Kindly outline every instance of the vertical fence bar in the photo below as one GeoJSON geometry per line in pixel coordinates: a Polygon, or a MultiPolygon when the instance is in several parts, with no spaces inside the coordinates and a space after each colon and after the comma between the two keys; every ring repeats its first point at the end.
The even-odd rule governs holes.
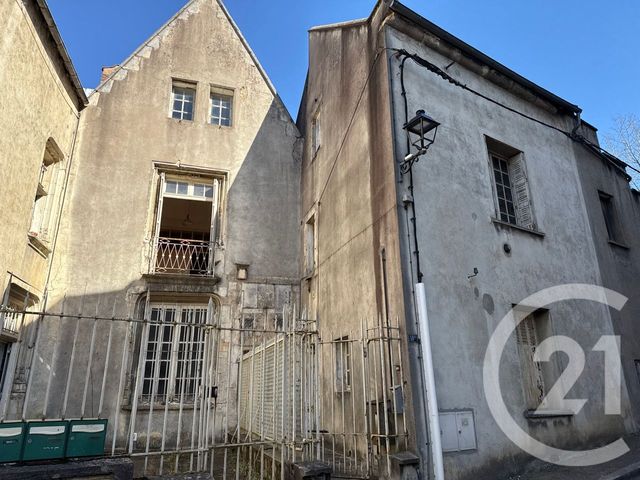
{"type": "Polygon", "coordinates": [[[43,420],[47,418],[47,413],[49,401],[51,385],[52,383],[59,350],[61,343],[60,339],[61,325],[64,320],[64,314],[66,298],[66,294],[63,298],[61,307],[61,311],[57,327],[57,335],[49,371],[49,377],[47,383],[42,414],[42,418],[43,420]]]}
{"type": "MultiPolygon", "coordinates": [[[[85,415],[86,403],[88,391],[89,382],[92,377],[92,368],[97,324],[97,318],[99,314],[100,296],[97,301],[96,306],[95,318],[93,319],[91,339],[90,342],[89,355],[85,377],[82,401],[81,408],[81,419],[84,419],[85,415]]],[[[92,386],[92,399],[93,397],[93,384],[92,386]]],[[[92,402],[92,412],[93,410],[93,400],[92,402]]]]}
{"type": "MultiPolygon", "coordinates": [[[[236,384],[237,394],[237,403],[236,410],[237,416],[236,439],[239,445],[240,436],[241,410],[241,398],[242,394],[241,390],[242,380],[242,365],[244,345],[244,334],[241,327],[240,332],[240,346],[238,362],[238,375],[236,384]]],[[[241,447],[239,446],[236,449],[236,480],[240,480],[240,467],[241,447]]],[[[242,327],[243,323],[242,316],[240,319],[240,326],[242,327]]]]}
{"type": "Polygon", "coordinates": [[[389,422],[387,390],[386,373],[387,369],[385,367],[385,355],[383,343],[384,339],[384,330],[381,325],[380,318],[379,316],[380,333],[379,336],[379,344],[380,366],[382,388],[383,400],[384,425],[385,431],[385,448],[387,472],[390,477],[391,474],[389,452],[390,448],[389,437],[389,422]]]}
{"type": "Polygon", "coordinates": [[[69,392],[70,388],[73,369],[73,365],[75,360],[76,348],[78,336],[80,321],[82,314],[86,292],[85,290],[85,295],[82,296],[80,304],[80,313],[76,319],[76,323],[69,366],[66,384],[61,418],[64,419],[66,418],[66,413],[68,404],[69,392]]]}
{"type": "Polygon", "coordinates": [[[150,307],[150,293],[147,289],[145,302],[144,319],[139,349],[138,368],[132,399],[132,407],[130,417],[130,422],[128,446],[128,452],[129,454],[133,453],[133,448],[135,432],[135,423],[136,419],[141,387],[143,382],[144,366],[149,334],[149,322],[151,314],[150,307]]]}
{"type": "Polygon", "coordinates": [[[203,450],[204,442],[204,434],[203,429],[205,426],[205,395],[207,387],[206,382],[206,371],[205,371],[208,360],[208,352],[206,348],[207,334],[205,330],[200,329],[198,337],[199,339],[196,349],[199,368],[199,380],[197,384],[197,390],[199,393],[199,397],[200,407],[198,417],[198,437],[197,441],[198,449],[196,462],[198,471],[202,471],[203,469],[204,454],[203,450]]]}
{"type": "MultiPolygon", "coordinates": [[[[123,345],[123,350],[122,354],[119,381],[116,402],[116,407],[114,415],[115,417],[114,422],[111,455],[115,455],[116,444],[117,440],[120,414],[120,408],[123,396],[124,383],[126,375],[129,349],[129,344],[131,331],[133,328],[133,324],[127,324],[126,327],[125,339],[123,345]]],[[[132,408],[132,415],[134,410],[132,408]]]]}
{"type": "Polygon", "coordinates": [[[185,394],[187,383],[191,381],[192,365],[193,363],[190,358],[186,356],[187,349],[192,347],[194,343],[194,337],[196,328],[195,325],[188,325],[186,328],[188,329],[189,343],[185,347],[185,357],[189,358],[189,360],[186,366],[183,364],[182,369],[180,373],[183,379],[180,389],[180,397],[178,411],[177,431],[176,440],[176,450],[178,453],[176,454],[174,471],[178,474],[179,467],[181,439],[184,404],[185,394]]]}
{"type": "Polygon", "coordinates": [[[203,366],[200,362],[201,357],[201,344],[200,339],[203,332],[196,330],[198,332],[197,336],[198,340],[196,343],[196,376],[194,380],[194,403],[191,432],[191,443],[190,464],[189,469],[193,472],[194,453],[193,453],[196,443],[196,423],[198,428],[197,443],[198,447],[195,459],[199,469],[201,460],[200,439],[200,435],[202,420],[202,409],[203,405],[202,401],[203,393],[202,388],[203,366]],[[200,408],[198,408],[198,401],[200,398],[200,408]]]}
{"type": "MultiPolygon", "coordinates": [[[[158,309],[158,317],[156,321],[155,349],[153,361],[153,377],[149,405],[149,409],[147,415],[147,424],[145,448],[144,467],[143,474],[147,474],[150,446],[150,437],[152,420],[157,393],[161,363],[164,335],[164,330],[166,323],[166,319],[167,309],[158,309]]],[[[177,312],[177,308],[173,308],[173,319],[174,325],[177,312]]],[[[145,365],[143,364],[138,368],[145,369],[145,365]]],[[[167,392],[167,385],[165,385],[165,396],[167,392]]],[[[176,328],[174,326],[170,328],[176,328]]]]}
{"type": "Polygon", "coordinates": [[[371,431],[371,421],[370,414],[367,402],[368,384],[367,366],[368,362],[367,354],[366,333],[365,320],[361,319],[361,333],[360,340],[362,355],[362,360],[361,364],[362,372],[362,387],[363,391],[362,398],[363,404],[362,404],[365,417],[366,467],[366,473],[368,477],[371,470],[370,458],[371,450],[371,439],[370,435],[371,431]]]}
{"type": "MultiPolygon", "coordinates": [[[[109,328],[106,354],[104,363],[103,376],[103,380],[102,378],[97,418],[101,418],[102,414],[107,375],[110,363],[111,348],[112,344],[113,328],[115,322],[116,304],[116,298],[114,298],[114,302],[112,312],[112,317],[109,323],[109,328]]],[[[116,416],[119,414],[116,412],[116,416]]],[[[126,343],[125,346],[126,349],[126,343]]]]}

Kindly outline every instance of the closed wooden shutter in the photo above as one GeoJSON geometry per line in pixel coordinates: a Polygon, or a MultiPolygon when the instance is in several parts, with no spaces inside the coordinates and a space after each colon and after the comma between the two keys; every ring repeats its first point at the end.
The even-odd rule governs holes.
{"type": "Polygon", "coordinates": [[[519,154],[509,160],[509,175],[511,180],[516,211],[517,224],[524,228],[535,229],[527,177],[524,162],[523,155],[519,154]]]}
{"type": "Polygon", "coordinates": [[[534,315],[529,315],[522,320],[518,325],[516,329],[516,335],[524,383],[525,397],[528,409],[537,409],[545,396],[545,387],[543,375],[540,364],[534,361],[535,351],[539,343],[534,315]]]}

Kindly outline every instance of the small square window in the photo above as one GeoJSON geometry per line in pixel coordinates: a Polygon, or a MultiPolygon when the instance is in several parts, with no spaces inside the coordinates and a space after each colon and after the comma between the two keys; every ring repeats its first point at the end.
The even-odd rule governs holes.
{"type": "Polygon", "coordinates": [[[194,102],[196,90],[195,85],[186,85],[181,82],[179,83],[174,82],[172,90],[172,118],[182,120],[192,121],[194,112],[194,102]]]}
{"type": "Polygon", "coordinates": [[[211,106],[210,113],[210,122],[212,125],[225,126],[232,126],[232,110],[233,96],[229,94],[224,94],[217,91],[211,92],[210,101],[211,106]]]}

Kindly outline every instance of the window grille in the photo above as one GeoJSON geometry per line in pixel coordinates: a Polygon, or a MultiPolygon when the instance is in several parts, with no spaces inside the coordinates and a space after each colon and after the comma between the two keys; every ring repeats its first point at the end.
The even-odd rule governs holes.
{"type": "Polygon", "coordinates": [[[148,403],[155,402],[177,401],[194,402],[201,373],[204,347],[204,330],[202,326],[206,324],[207,310],[206,306],[174,306],[152,305],[150,318],[149,333],[146,349],[141,401],[148,403]]]}

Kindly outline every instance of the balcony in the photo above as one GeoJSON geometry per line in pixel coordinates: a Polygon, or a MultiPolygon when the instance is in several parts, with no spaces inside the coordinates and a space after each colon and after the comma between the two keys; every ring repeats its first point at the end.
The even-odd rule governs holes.
{"type": "Polygon", "coordinates": [[[9,307],[0,307],[3,310],[0,310],[0,324],[2,324],[2,328],[0,334],[0,336],[13,338],[18,336],[19,331],[22,318],[22,313],[15,311],[9,307]]]}
{"type": "Polygon", "coordinates": [[[156,244],[155,259],[152,273],[157,274],[164,274],[198,276],[213,276],[213,267],[212,263],[213,255],[213,244],[208,241],[163,237],[159,237],[156,244]]]}

